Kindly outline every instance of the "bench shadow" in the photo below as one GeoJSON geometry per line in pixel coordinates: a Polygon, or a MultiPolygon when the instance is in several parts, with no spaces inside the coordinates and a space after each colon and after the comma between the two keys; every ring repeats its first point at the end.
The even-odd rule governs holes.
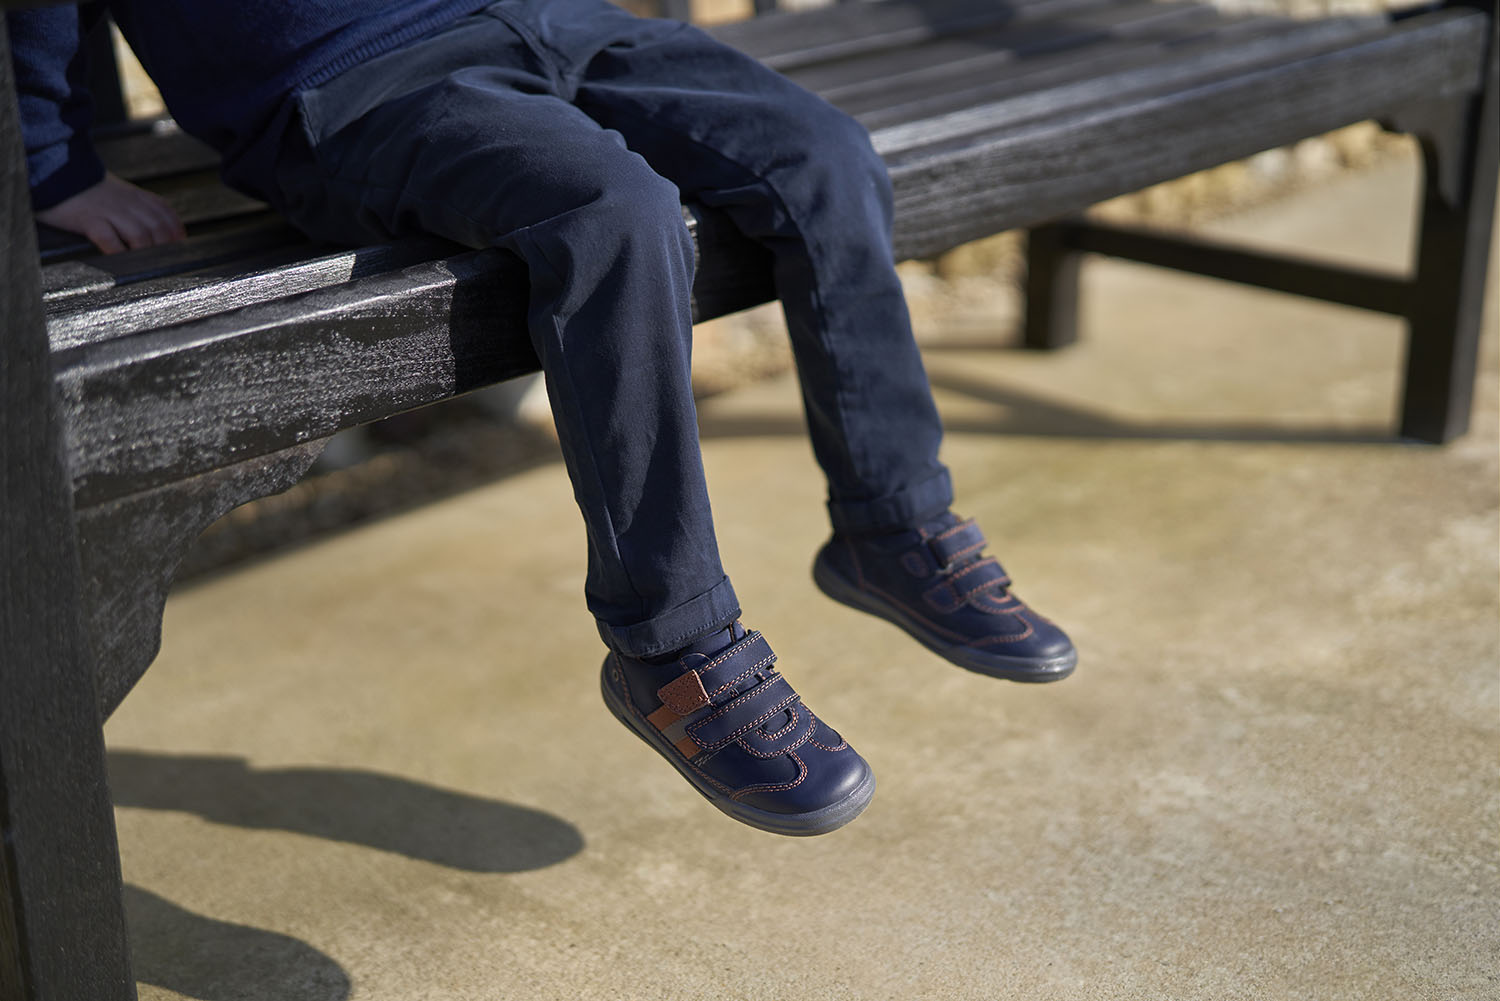
{"type": "Polygon", "coordinates": [[[295,937],[210,918],[185,909],[145,889],[127,884],[124,888],[124,902],[131,941],[132,964],[137,982],[166,989],[197,1001],[344,1001],[351,995],[351,977],[334,959],[295,937]]]}
{"type": "Polygon", "coordinates": [[[933,388],[1004,408],[1007,417],[997,421],[959,421],[948,424],[950,429],[980,433],[1103,438],[1297,443],[1302,442],[1388,444],[1401,440],[1391,431],[1376,427],[1318,426],[1293,427],[1268,424],[1218,423],[1192,424],[1161,421],[1140,422],[1123,420],[1098,412],[971,376],[941,371],[928,373],[933,388]]]}
{"type": "MultiPolygon", "coordinates": [[[[1291,427],[1273,424],[1141,422],[1129,421],[1012,387],[949,372],[935,371],[929,366],[929,382],[935,390],[957,394],[995,406],[1002,411],[993,417],[945,418],[943,422],[946,433],[1072,438],[1283,443],[1391,444],[1403,441],[1397,434],[1375,427],[1321,426],[1291,427]]],[[[801,414],[753,415],[717,415],[711,412],[700,415],[700,432],[702,439],[792,436],[807,434],[801,414]]]]}
{"type": "Polygon", "coordinates": [[[475,873],[512,873],[544,868],[576,855],[585,846],[581,832],[571,823],[541,810],[449,790],[391,775],[354,769],[308,767],[253,769],[241,757],[166,754],[112,749],[107,758],[115,806],[188,812],[216,823],[261,830],[279,830],[369,847],[414,859],[475,873]]]}

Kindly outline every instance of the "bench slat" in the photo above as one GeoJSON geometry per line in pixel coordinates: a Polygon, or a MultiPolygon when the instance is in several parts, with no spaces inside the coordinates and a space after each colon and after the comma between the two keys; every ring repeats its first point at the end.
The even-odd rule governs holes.
{"type": "Polygon", "coordinates": [[[49,314],[86,305],[98,294],[123,286],[247,259],[275,248],[302,243],[303,239],[297,231],[275,215],[264,213],[210,234],[194,234],[185,241],[117,255],[95,255],[86,259],[61,261],[42,267],[43,291],[49,314]]]}
{"type": "Polygon", "coordinates": [[[123,178],[138,183],[178,174],[218,169],[219,156],[210,146],[183,132],[169,118],[151,123],[144,123],[142,128],[96,141],[96,147],[107,168],[123,178]]]}
{"type": "Polygon", "coordinates": [[[1109,0],[1021,0],[997,3],[992,0],[933,0],[917,3],[900,0],[886,0],[878,3],[851,3],[805,11],[773,13],[753,19],[712,27],[708,33],[785,73],[805,66],[918,43],[943,36],[976,30],[988,25],[1025,20],[1040,20],[1102,5],[1109,0]]]}
{"type": "Polygon", "coordinates": [[[242,259],[225,266],[169,276],[92,295],[89,302],[76,306],[71,302],[48,317],[48,335],[55,351],[200,319],[256,303],[270,301],[455,254],[461,249],[446,241],[430,238],[409,240],[354,249],[320,253],[310,244],[284,249],[256,268],[242,259]]]}
{"type": "Polygon", "coordinates": [[[1069,114],[1041,116],[1035,121],[904,149],[891,149],[886,133],[875,137],[890,166],[897,191],[896,247],[901,256],[928,256],[1003,228],[1030,225],[1066,214],[1075,208],[1392,111],[1405,103],[1477,90],[1487,22],[1482,14],[1447,10],[1398,22],[1382,37],[1352,47],[1171,92],[1145,101],[1124,97],[1069,114]]]}
{"type": "MultiPolygon", "coordinates": [[[[54,363],[68,419],[77,508],[82,509],[281,449],[537,369],[526,328],[526,283],[520,260],[497,250],[477,251],[255,304],[177,326],[54,351],[54,363]]],[[[718,213],[704,212],[691,227],[704,264],[694,280],[694,319],[704,319],[766,301],[773,296],[768,252],[746,240],[718,213]]]]}
{"type": "Polygon", "coordinates": [[[983,132],[993,132],[1040,120],[1049,121],[1071,113],[1085,113],[1090,106],[1142,101],[1153,95],[1188,90],[1263,69],[1294,63],[1345,49],[1363,40],[1373,41],[1389,36],[1389,25],[1382,19],[1358,18],[1300,23],[1286,21],[1261,27],[1248,38],[1238,38],[1228,47],[1218,33],[1201,40],[1187,40],[1172,46],[1151,45],[1143,51],[1111,47],[1111,51],[1126,53],[1124,60],[1111,67],[1109,58],[1078,60],[1070,53],[1060,56],[1056,65],[1038,66],[1029,76],[993,81],[973,89],[955,112],[935,115],[931,101],[919,109],[905,106],[867,111],[861,121],[886,123],[875,137],[876,147],[886,156],[983,132]],[[981,93],[989,99],[974,100],[981,93]]]}
{"type": "MultiPolygon", "coordinates": [[[[873,131],[919,122],[933,122],[933,128],[941,128],[944,122],[961,122],[966,112],[984,116],[995,103],[1039,92],[1055,93],[1062,104],[1068,104],[1080,90],[1099,89],[1094,78],[1110,77],[1130,71],[1201,75],[1205,68],[1233,69],[1254,58],[1255,50],[1280,44],[1268,40],[1297,31],[1298,24],[1279,18],[1253,18],[1215,25],[1212,31],[1165,40],[1150,38],[1115,41],[1080,56],[1076,51],[1049,53],[1031,58],[1011,72],[1000,66],[984,77],[927,81],[896,93],[873,93],[839,100],[838,105],[873,131]],[[1226,53],[1224,35],[1232,34],[1238,45],[1226,53]],[[1191,67],[1194,60],[1200,61],[1200,69],[1191,67]]],[[[1328,35],[1348,38],[1354,33],[1342,27],[1328,35]]],[[[1303,43],[1311,50],[1323,48],[1308,37],[1303,43]]]]}
{"type": "MultiPolygon", "coordinates": [[[[132,335],[144,330],[181,324],[242,308],[463,253],[466,248],[435,237],[409,239],[365,247],[334,250],[307,242],[288,229],[297,242],[260,255],[230,252],[223,263],[143,278],[133,285],[106,285],[107,275],[96,276],[97,287],[52,300],[48,315],[48,335],[54,352],[132,335]]],[[[764,266],[746,259],[749,245],[723,216],[706,210],[684,209],[684,216],[697,248],[708,248],[709,259],[694,278],[694,310],[699,319],[725,314],[775,297],[764,266]],[[751,264],[747,269],[730,269],[716,260],[719,251],[729,252],[739,264],[751,264]]],[[[50,267],[48,271],[65,269],[70,278],[92,265],[72,262],[50,267]]],[[[97,259],[101,265],[132,257],[126,254],[97,259]]],[[[154,254],[166,247],[138,253],[154,254]]]]}
{"type": "Polygon", "coordinates": [[[519,263],[497,251],[478,251],[255,306],[177,327],[62,351],[54,355],[55,370],[69,425],[69,450],[74,459],[75,504],[81,509],[272,452],[535,369],[537,364],[524,331],[525,309],[519,263]]]}
{"type": "Polygon", "coordinates": [[[1009,25],[996,29],[814,67],[787,74],[791,79],[837,104],[873,93],[905,92],[926,82],[949,86],[965,80],[992,78],[997,75],[1024,74],[1029,60],[1046,53],[1069,52],[1082,64],[1113,41],[1126,42],[1146,36],[1175,37],[1174,25],[1183,33],[1221,20],[1212,9],[1186,0],[1143,2],[1115,5],[1057,20],[1009,25]]]}

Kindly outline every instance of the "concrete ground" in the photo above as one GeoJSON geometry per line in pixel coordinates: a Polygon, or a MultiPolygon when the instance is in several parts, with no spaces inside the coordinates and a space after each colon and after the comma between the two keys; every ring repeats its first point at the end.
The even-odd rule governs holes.
{"type": "MultiPolygon", "coordinates": [[[[872,761],[881,785],[871,809],[849,828],[817,840],[778,839],[724,819],[606,713],[596,691],[600,647],[581,605],[583,538],[557,462],[181,590],[169,605],[162,657],[107,728],[141,997],[300,1001],[576,998],[1147,999],[1500,999],[1500,607],[1495,294],[1471,433],[1444,449],[1389,439],[1402,345],[1395,321],[1115,263],[1088,268],[1083,343],[1053,356],[972,348],[984,317],[940,333],[928,354],[963,512],[978,517],[1029,601],[1070,628],[1083,654],[1078,674],[1063,684],[1025,688],[952,669],[886,626],[821,598],[806,571],[826,528],[793,382],[784,378],[713,398],[703,408],[706,459],[726,560],[752,625],[767,632],[796,686],[872,761]]],[[[1290,199],[1216,229],[1249,239],[1397,263],[1405,251],[1414,166],[1400,162],[1290,199]]]]}

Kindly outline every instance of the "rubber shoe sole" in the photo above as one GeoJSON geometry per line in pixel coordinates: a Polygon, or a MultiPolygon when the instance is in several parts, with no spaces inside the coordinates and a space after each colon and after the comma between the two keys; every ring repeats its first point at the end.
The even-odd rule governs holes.
{"type": "Polygon", "coordinates": [[[1065,655],[1047,659],[1019,658],[982,652],[960,644],[948,643],[931,634],[930,629],[915,620],[904,610],[862,590],[829,565],[821,550],[813,565],[813,581],[827,596],[843,604],[886,620],[898,626],[932,652],[965,669],[988,676],[1022,683],[1044,683],[1062,680],[1074,672],[1077,661],[1077,650],[1071,650],[1065,655]]]}
{"type": "Polygon", "coordinates": [[[609,684],[608,676],[609,662],[607,658],[601,673],[601,694],[606,705],[616,718],[670,763],[711,804],[730,817],[749,826],[775,834],[798,837],[815,836],[831,832],[853,821],[869,804],[875,792],[875,776],[865,762],[865,776],[844,799],[814,811],[797,814],[785,814],[762,810],[736,801],[704,782],[681,755],[648,723],[631,710],[609,684]]]}

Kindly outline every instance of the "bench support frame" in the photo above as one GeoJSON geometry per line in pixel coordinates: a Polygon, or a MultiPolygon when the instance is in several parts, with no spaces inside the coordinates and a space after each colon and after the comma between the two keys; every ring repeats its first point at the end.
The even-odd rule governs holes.
{"type": "Polygon", "coordinates": [[[1400,110],[1387,123],[1392,130],[1414,134],[1422,147],[1424,166],[1413,277],[1325,264],[1297,257],[1259,253],[1202,240],[1076,218],[1045,224],[1029,231],[1023,345],[1033,349],[1057,349],[1078,340],[1079,256],[1091,252],[1399,316],[1407,322],[1407,356],[1399,426],[1400,436],[1435,443],[1447,442],[1468,430],[1478,354],[1486,276],[1500,162],[1500,143],[1497,139],[1497,54],[1492,45],[1481,92],[1400,110]]]}
{"type": "MultiPolygon", "coordinates": [[[[41,303],[40,272],[9,60],[0,59],[0,267],[9,278],[0,288],[0,310],[7,342],[0,378],[0,590],[7,597],[0,605],[0,997],[22,1001],[132,1001],[136,996],[124,924],[121,874],[96,693],[94,659],[85,636],[80,567],[69,478],[41,303]]],[[[0,53],[8,49],[4,20],[0,18],[0,53]]]]}
{"type": "Polygon", "coordinates": [[[1448,441],[1468,430],[1476,371],[1500,157],[1497,139],[1500,104],[1497,100],[1496,53],[1492,42],[1486,88],[1477,99],[1412,111],[1410,118],[1398,117],[1393,124],[1415,133],[1424,153],[1424,187],[1414,289],[1406,316],[1409,330],[1401,432],[1406,436],[1434,442],[1448,441]]]}

